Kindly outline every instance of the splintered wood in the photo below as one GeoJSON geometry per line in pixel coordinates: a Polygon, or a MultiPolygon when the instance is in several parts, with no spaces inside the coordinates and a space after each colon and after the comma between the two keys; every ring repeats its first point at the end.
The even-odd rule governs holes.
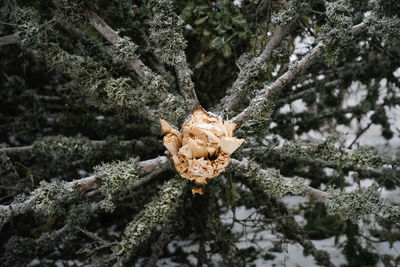
{"type": "MultiPolygon", "coordinates": [[[[237,125],[228,121],[222,121],[221,117],[216,118],[210,115],[201,108],[195,110],[190,120],[183,125],[180,132],[172,127],[165,121],[161,119],[162,134],[165,135],[163,141],[164,145],[168,150],[177,170],[182,177],[193,181],[199,185],[204,185],[212,178],[219,175],[230,163],[230,155],[242,144],[244,140],[233,137],[233,131],[237,125]]],[[[202,190],[196,190],[192,193],[202,193],[202,190]]]]}

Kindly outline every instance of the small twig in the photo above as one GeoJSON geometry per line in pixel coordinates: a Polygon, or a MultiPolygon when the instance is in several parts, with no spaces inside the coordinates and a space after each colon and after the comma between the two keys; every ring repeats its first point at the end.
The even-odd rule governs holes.
{"type": "Polygon", "coordinates": [[[236,32],[232,35],[218,47],[215,49],[219,50],[220,49],[228,43],[231,42],[229,41],[239,33],[237,32],[236,32]]]}
{"type": "Polygon", "coordinates": [[[347,148],[349,149],[353,148],[352,147],[359,138],[372,126],[373,122],[371,121],[365,128],[360,131],[358,131],[358,132],[355,139],[352,142],[347,148]]]}

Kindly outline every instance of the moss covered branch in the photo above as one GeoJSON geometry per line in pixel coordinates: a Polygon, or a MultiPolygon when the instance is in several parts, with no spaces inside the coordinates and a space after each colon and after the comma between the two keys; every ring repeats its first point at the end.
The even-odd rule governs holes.
{"type": "Polygon", "coordinates": [[[159,157],[154,159],[138,162],[135,161],[109,164],[102,168],[98,167],[98,173],[92,176],[79,179],[69,182],[42,182],[39,187],[32,191],[29,196],[15,199],[14,202],[8,205],[0,205],[0,225],[3,225],[13,217],[26,213],[30,211],[41,212],[48,214],[55,212],[59,205],[63,204],[69,199],[79,196],[80,193],[95,189],[101,185],[101,190],[103,190],[106,196],[111,195],[108,200],[112,199],[112,194],[118,193],[118,191],[129,189],[130,184],[134,185],[138,180],[138,175],[143,175],[153,171],[159,168],[163,169],[172,167],[171,166],[167,157],[159,157]]]}
{"type": "MultiPolygon", "coordinates": [[[[260,109],[260,104],[267,100],[270,102],[275,98],[286,85],[293,81],[296,77],[313,63],[323,52],[323,50],[327,45],[324,41],[320,41],[308,54],[298,61],[273,83],[265,88],[259,93],[257,97],[252,100],[247,108],[246,108],[240,113],[231,120],[238,124],[242,124],[246,121],[250,119],[253,113],[257,113],[257,109],[260,109]]],[[[361,32],[367,28],[367,24],[363,22],[352,27],[353,34],[357,34],[361,32]]]]}
{"type": "Polygon", "coordinates": [[[184,24],[182,18],[175,13],[172,1],[168,0],[156,1],[150,0],[152,1],[148,1],[148,6],[154,13],[152,20],[150,22],[150,38],[156,47],[154,53],[160,60],[163,63],[174,66],[177,75],[180,91],[185,100],[186,106],[189,113],[198,107],[199,103],[191,77],[191,71],[188,66],[184,50],[186,47],[186,42],[183,36],[182,28],[184,24]]]}
{"type": "Polygon", "coordinates": [[[158,195],[144,207],[144,209],[136,216],[134,220],[127,225],[122,239],[118,248],[118,251],[123,251],[122,257],[127,261],[137,253],[137,249],[145,243],[151,235],[157,226],[176,215],[179,207],[184,204],[184,194],[186,193],[187,183],[184,179],[176,178],[164,183],[158,195]]]}
{"type": "Polygon", "coordinates": [[[272,55],[273,51],[281,42],[291,29],[292,23],[286,23],[288,24],[278,25],[276,28],[271,38],[266,46],[262,52],[259,56],[252,59],[242,68],[238,74],[238,76],[231,87],[227,91],[226,96],[220,101],[223,105],[223,110],[227,112],[236,110],[248,94],[248,84],[251,78],[255,76],[261,68],[261,65],[266,64],[270,59],[272,55]]]}
{"type": "Polygon", "coordinates": [[[261,169],[260,166],[253,162],[239,161],[235,159],[232,159],[231,163],[234,168],[237,168],[238,172],[243,174],[254,182],[258,184],[263,189],[265,193],[272,196],[281,197],[286,194],[291,193],[295,195],[299,195],[303,194],[308,196],[313,199],[320,202],[324,202],[329,198],[329,194],[320,190],[305,185],[305,180],[301,178],[287,178],[282,176],[278,170],[272,169],[261,169]]]}

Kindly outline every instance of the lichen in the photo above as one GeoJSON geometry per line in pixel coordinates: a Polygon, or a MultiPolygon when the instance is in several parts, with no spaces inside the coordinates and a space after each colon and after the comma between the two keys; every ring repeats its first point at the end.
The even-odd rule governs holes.
{"type": "Polygon", "coordinates": [[[119,198],[125,192],[127,188],[138,180],[138,171],[139,167],[138,162],[138,158],[131,158],[126,161],[120,161],[108,163],[104,163],[95,167],[94,168],[95,175],[98,176],[102,184],[100,190],[105,197],[105,198],[101,203],[101,207],[108,212],[112,212],[115,207],[113,203],[114,200],[119,198]]]}
{"type": "Polygon", "coordinates": [[[329,197],[325,204],[328,214],[331,215],[337,214],[346,219],[349,219],[355,222],[361,218],[362,216],[372,214],[378,217],[378,219],[391,223],[397,222],[400,217],[400,208],[398,205],[389,202],[381,196],[382,191],[376,183],[368,187],[361,187],[354,191],[350,192],[344,192],[337,189],[328,188],[329,197]]]}
{"type": "Polygon", "coordinates": [[[126,257],[128,258],[134,255],[139,247],[144,244],[153,232],[156,226],[175,215],[176,212],[179,206],[183,204],[183,194],[185,193],[187,184],[185,180],[174,178],[164,183],[158,195],[151,200],[135,218],[134,220],[127,225],[120,246],[116,248],[120,252],[122,247],[126,257]]]}
{"type": "Polygon", "coordinates": [[[153,16],[150,22],[150,34],[149,38],[155,45],[154,53],[164,64],[174,65],[179,57],[179,55],[186,47],[186,42],[183,36],[183,28],[184,22],[180,16],[175,13],[172,1],[168,0],[157,1],[151,0],[148,3],[148,8],[153,11],[153,16]]]}
{"type": "Polygon", "coordinates": [[[83,13],[84,11],[85,5],[84,1],[76,0],[53,0],[54,5],[55,3],[56,9],[56,16],[59,22],[66,25],[79,25],[84,19],[83,13]]]}
{"type": "Polygon", "coordinates": [[[261,188],[266,195],[277,197],[281,197],[289,193],[296,195],[301,195],[304,191],[304,185],[305,181],[301,178],[291,178],[289,179],[282,176],[279,170],[273,169],[261,169],[257,163],[253,162],[250,162],[247,164],[234,165],[239,168],[240,173],[241,173],[250,180],[250,182],[261,188]]]}
{"type": "Polygon", "coordinates": [[[329,188],[328,192],[330,196],[328,200],[325,204],[328,214],[331,215],[337,214],[346,219],[350,219],[356,221],[362,216],[368,214],[379,214],[380,210],[382,207],[381,191],[377,185],[371,185],[373,186],[358,189],[352,192],[344,192],[337,189],[329,188]]]}
{"type": "Polygon", "coordinates": [[[342,47],[350,41],[353,37],[352,27],[353,25],[352,17],[350,13],[351,8],[349,7],[351,6],[348,0],[339,0],[332,2],[326,2],[326,15],[327,21],[322,27],[322,33],[321,39],[326,43],[325,60],[328,65],[332,65],[336,62],[339,52],[339,48],[342,47]]]}
{"type": "Polygon", "coordinates": [[[90,57],[85,57],[76,55],[72,55],[63,50],[56,44],[51,44],[46,54],[46,61],[48,65],[62,72],[71,77],[75,86],[79,92],[83,91],[91,100],[91,104],[96,106],[105,111],[114,110],[123,113],[128,113],[133,114],[137,112],[140,107],[142,107],[144,102],[149,102],[156,97],[150,93],[141,85],[128,78],[121,77],[113,78],[109,72],[99,63],[94,60],[90,57]]]}
{"type": "Polygon", "coordinates": [[[15,33],[18,37],[19,41],[19,46],[23,49],[32,48],[36,48],[47,43],[49,32],[53,29],[51,24],[41,27],[41,19],[38,11],[30,6],[25,8],[15,8],[12,14],[12,22],[18,25],[15,33]]]}
{"type": "Polygon", "coordinates": [[[88,158],[94,151],[94,147],[88,139],[80,137],[51,136],[49,137],[45,137],[37,140],[33,143],[32,152],[31,152],[34,157],[37,158],[49,160],[74,160],[84,158],[88,158]]]}
{"type": "Polygon", "coordinates": [[[65,211],[63,204],[70,198],[77,194],[77,191],[72,187],[66,186],[67,182],[63,181],[49,182],[41,181],[39,187],[34,190],[31,195],[35,196],[32,205],[34,212],[48,216],[58,214],[63,214],[65,211]]]}
{"type": "Polygon", "coordinates": [[[135,53],[138,47],[135,43],[132,42],[131,38],[127,37],[123,37],[125,38],[120,38],[119,41],[112,46],[113,56],[113,60],[116,64],[117,63],[127,64],[129,60],[135,57],[137,57],[136,53],[135,53]]]}

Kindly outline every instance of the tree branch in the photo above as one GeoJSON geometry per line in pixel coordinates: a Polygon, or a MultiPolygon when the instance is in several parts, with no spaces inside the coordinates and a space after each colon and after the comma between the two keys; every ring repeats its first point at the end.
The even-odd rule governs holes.
{"type": "Polygon", "coordinates": [[[190,113],[194,110],[200,106],[195,90],[194,84],[191,79],[190,72],[191,72],[188,66],[185,53],[184,51],[181,51],[179,55],[176,59],[175,70],[177,75],[180,91],[183,96],[184,97],[187,109],[190,113]]]}
{"type": "MultiPolygon", "coordinates": [[[[232,121],[238,124],[241,124],[248,120],[258,107],[257,103],[262,99],[267,99],[272,100],[281,90],[285,86],[291,82],[302,72],[312,64],[322,53],[326,45],[323,41],[320,41],[307,55],[300,60],[292,67],[280,77],[273,83],[261,91],[258,97],[257,97],[251,101],[249,106],[245,109],[242,112],[232,119],[232,121]]],[[[360,24],[353,26],[353,34],[357,34],[365,29],[367,25],[364,23],[360,23],[360,24]]]]}
{"type": "Polygon", "coordinates": [[[152,267],[156,266],[158,260],[163,254],[165,246],[168,244],[171,239],[175,234],[177,230],[177,223],[173,221],[168,221],[164,223],[161,234],[157,240],[153,245],[152,243],[152,253],[146,265],[146,267],[152,267]]]}
{"type": "MultiPolygon", "coordinates": [[[[335,169],[340,168],[344,170],[354,171],[358,173],[360,177],[364,177],[369,178],[374,177],[381,181],[386,180],[388,175],[387,171],[393,170],[389,168],[380,168],[364,167],[357,164],[349,164],[349,166],[344,167],[335,162],[330,162],[312,154],[314,149],[313,147],[303,146],[299,149],[303,150],[297,153],[302,153],[306,152],[308,155],[308,157],[295,157],[287,156],[283,153],[282,148],[278,147],[257,146],[253,147],[242,149],[242,155],[248,157],[254,152],[258,153],[260,152],[267,157],[269,155],[272,157],[279,157],[279,159],[283,161],[288,160],[296,160],[299,164],[303,164],[311,166],[320,167],[326,167],[335,169]]],[[[338,153],[350,153],[353,151],[347,150],[342,151],[338,151],[338,153]]]]}
{"type": "Polygon", "coordinates": [[[265,48],[262,52],[258,57],[253,59],[245,65],[243,69],[239,72],[238,76],[232,86],[232,87],[227,90],[226,96],[222,99],[223,107],[224,111],[232,111],[236,109],[247,95],[247,91],[246,88],[253,71],[257,69],[259,66],[261,64],[269,61],[275,48],[280,44],[282,40],[290,30],[292,23],[289,23],[285,25],[278,25],[271,38],[265,48]]]}
{"type": "Polygon", "coordinates": [[[19,42],[19,41],[18,37],[14,34],[6,36],[1,36],[0,39],[0,46],[8,45],[11,44],[15,44],[19,42]]]}
{"type": "MultiPolygon", "coordinates": [[[[8,147],[0,148],[0,153],[4,153],[11,156],[22,155],[30,152],[34,146],[35,145],[30,145],[28,146],[12,147],[8,147]]],[[[99,147],[103,146],[107,144],[107,141],[105,140],[90,140],[90,143],[94,146],[99,147]]],[[[137,145],[139,146],[143,146],[143,142],[141,141],[137,141],[137,145]]],[[[120,144],[125,144],[130,142],[132,141],[120,141],[120,144]]]]}
{"type": "MultiPolygon", "coordinates": [[[[253,178],[258,175],[265,181],[271,184],[278,182],[278,179],[283,179],[278,183],[282,183],[281,187],[293,187],[296,191],[300,191],[304,194],[313,199],[319,202],[325,202],[329,198],[329,194],[320,190],[311,187],[306,185],[302,185],[302,186],[295,184],[295,179],[291,178],[281,177],[269,177],[272,175],[269,171],[262,169],[258,169],[255,174],[254,171],[244,175],[253,178]]],[[[241,161],[232,158],[231,163],[234,167],[237,167],[246,171],[250,170],[247,162],[241,161]]],[[[283,193],[281,192],[269,192],[271,195],[283,193]]]]}
{"type": "MultiPolygon", "coordinates": [[[[115,31],[103,20],[94,12],[88,9],[85,10],[85,15],[89,22],[104,38],[108,40],[111,44],[116,45],[123,40],[116,31],[115,31]]],[[[148,80],[148,75],[151,70],[146,67],[144,63],[136,56],[129,59],[128,65],[131,69],[135,71],[140,78],[144,80],[148,80]]]]}
{"type": "MultiPolygon", "coordinates": [[[[28,198],[24,201],[20,203],[13,203],[9,205],[0,205],[0,227],[10,220],[11,218],[28,212],[34,208],[33,206],[36,200],[41,192],[38,190],[34,190],[28,198]]],[[[96,175],[91,176],[65,183],[64,186],[65,191],[87,191],[95,189],[101,181],[96,175]]],[[[162,165],[166,169],[169,165],[169,160],[166,156],[161,156],[156,158],[144,161],[139,162],[139,166],[138,175],[143,175],[148,173],[154,171],[162,165]]],[[[131,189],[136,188],[145,183],[145,182],[139,180],[136,184],[136,187],[134,183],[131,189]]],[[[146,182],[155,176],[151,175],[146,177],[146,182]]]]}

